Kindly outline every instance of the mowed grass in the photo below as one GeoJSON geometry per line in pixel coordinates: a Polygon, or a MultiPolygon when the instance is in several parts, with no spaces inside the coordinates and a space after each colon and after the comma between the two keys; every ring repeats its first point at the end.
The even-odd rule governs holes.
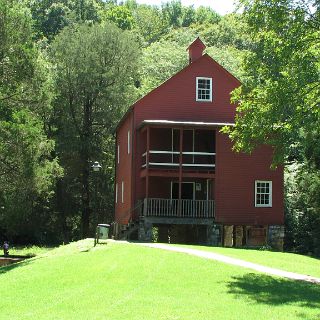
{"type": "Polygon", "coordinates": [[[267,276],[244,269],[184,254],[143,247],[138,245],[111,242],[107,245],[102,245],[92,248],[92,240],[85,240],[55,249],[41,256],[12,266],[0,268],[1,293],[0,306],[0,319],[113,319],[146,320],[161,319],[175,320],[218,319],[235,319],[239,320],[260,319],[277,320],[286,319],[320,319],[320,286],[312,284],[267,276]]]}
{"type": "Polygon", "coordinates": [[[29,246],[27,247],[10,247],[9,250],[9,254],[12,255],[31,256],[33,257],[44,253],[53,248],[45,247],[33,246],[29,246]]]}
{"type": "Polygon", "coordinates": [[[275,252],[263,250],[229,248],[221,247],[197,246],[190,246],[178,245],[181,246],[199,250],[212,252],[222,254],[231,257],[259,264],[266,266],[297,273],[314,276],[315,277],[320,277],[320,259],[315,258],[297,254],[281,252],[275,252]]]}

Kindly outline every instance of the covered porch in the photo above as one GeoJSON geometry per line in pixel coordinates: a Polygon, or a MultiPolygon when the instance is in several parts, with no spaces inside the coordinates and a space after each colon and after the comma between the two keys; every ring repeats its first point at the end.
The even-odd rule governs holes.
{"type": "Polygon", "coordinates": [[[217,123],[184,122],[159,120],[144,120],[140,127],[140,148],[141,152],[140,165],[140,176],[145,190],[142,200],[141,217],[146,218],[153,218],[165,223],[175,221],[188,220],[199,223],[201,219],[214,219],[214,188],[215,166],[215,140],[217,123]]]}

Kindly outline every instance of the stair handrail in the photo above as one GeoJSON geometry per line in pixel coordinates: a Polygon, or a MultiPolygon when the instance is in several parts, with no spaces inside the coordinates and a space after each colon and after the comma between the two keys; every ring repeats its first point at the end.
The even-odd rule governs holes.
{"type": "MultiPolygon", "coordinates": [[[[137,209],[143,205],[143,201],[141,200],[139,200],[136,205],[132,208],[132,207],[128,210],[123,213],[122,212],[119,216],[120,219],[127,215],[129,213],[133,212],[137,209]]],[[[132,215],[130,215],[129,223],[130,222],[132,221],[132,215]]]]}

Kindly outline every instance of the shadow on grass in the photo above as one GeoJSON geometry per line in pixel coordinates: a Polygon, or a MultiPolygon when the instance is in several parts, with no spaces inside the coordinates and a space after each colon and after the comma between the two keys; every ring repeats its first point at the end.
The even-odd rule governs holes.
{"type": "Polygon", "coordinates": [[[312,308],[318,308],[320,311],[320,285],[305,282],[279,278],[275,278],[270,276],[250,273],[240,277],[233,277],[233,280],[228,285],[230,293],[237,295],[245,295],[250,298],[253,302],[270,305],[293,304],[303,307],[312,308]]]}
{"type": "Polygon", "coordinates": [[[33,262],[35,260],[33,259],[25,259],[25,260],[15,263],[10,264],[5,266],[0,266],[0,277],[3,274],[8,272],[14,269],[21,267],[23,267],[33,262]]]}

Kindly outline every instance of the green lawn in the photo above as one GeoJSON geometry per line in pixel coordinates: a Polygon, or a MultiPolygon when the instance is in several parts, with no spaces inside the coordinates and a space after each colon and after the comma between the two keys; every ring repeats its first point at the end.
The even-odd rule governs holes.
{"type": "MultiPolygon", "coordinates": [[[[198,249],[199,250],[213,252],[255,263],[270,267],[277,268],[282,270],[304,274],[309,275],[316,277],[320,277],[320,259],[310,257],[302,255],[289,253],[279,252],[275,252],[263,250],[241,249],[218,247],[196,246],[187,246],[188,248],[198,249]]],[[[178,245],[181,246],[186,247],[186,246],[178,245]]]]}
{"type": "Polygon", "coordinates": [[[33,246],[29,246],[27,247],[10,247],[9,250],[10,255],[14,255],[31,256],[36,256],[46,252],[53,248],[43,247],[33,246]]]}
{"type": "Polygon", "coordinates": [[[1,295],[0,304],[0,319],[85,319],[138,320],[147,319],[188,320],[207,319],[236,320],[264,319],[269,320],[320,319],[320,286],[312,284],[267,276],[248,270],[184,254],[143,247],[132,244],[112,243],[92,248],[93,241],[86,240],[55,249],[38,257],[12,266],[0,268],[1,295]]]}

